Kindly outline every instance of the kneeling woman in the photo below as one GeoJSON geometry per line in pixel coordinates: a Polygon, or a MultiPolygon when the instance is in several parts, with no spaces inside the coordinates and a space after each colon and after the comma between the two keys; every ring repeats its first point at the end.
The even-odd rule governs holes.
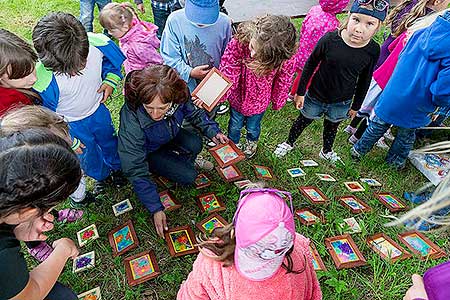
{"type": "Polygon", "coordinates": [[[196,158],[202,149],[202,138],[194,133],[181,128],[184,119],[200,130],[203,134],[217,143],[228,143],[227,137],[221,133],[217,123],[209,119],[203,110],[195,108],[190,99],[189,91],[185,83],[171,67],[163,65],[154,65],[141,70],[130,72],[125,80],[125,103],[120,111],[119,152],[123,171],[131,183],[139,199],[153,215],[156,229],[159,236],[163,237],[163,231],[167,229],[165,212],[155,184],[150,177],[150,172],[163,176],[174,182],[186,185],[192,184],[198,174],[194,167],[196,158]]]}

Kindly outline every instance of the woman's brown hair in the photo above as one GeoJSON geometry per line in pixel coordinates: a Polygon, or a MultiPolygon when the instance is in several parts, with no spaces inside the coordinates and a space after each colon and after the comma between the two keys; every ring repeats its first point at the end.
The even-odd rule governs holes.
{"type": "Polygon", "coordinates": [[[129,73],[125,80],[125,99],[128,105],[135,111],[140,105],[152,103],[156,97],[159,97],[164,104],[171,103],[180,104],[186,102],[189,98],[189,91],[185,82],[174,69],[166,65],[152,65],[140,70],[136,70],[129,73]]]}

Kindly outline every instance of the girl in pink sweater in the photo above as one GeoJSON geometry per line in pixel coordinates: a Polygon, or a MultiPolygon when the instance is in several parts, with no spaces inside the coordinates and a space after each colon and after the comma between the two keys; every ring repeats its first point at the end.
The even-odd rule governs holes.
{"type": "Polygon", "coordinates": [[[288,17],[268,15],[239,25],[237,33],[228,44],[220,63],[220,71],[232,81],[233,85],[224,98],[230,102],[231,112],[228,128],[229,138],[242,149],[249,159],[256,153],[257,145],[261,130],[261,121],[265,112],[271,101],[273,110],[280,110],[286,102],[295,67],[296,35],[295,28],[288,17]],[[239,144],[241,128],[245,125],[247,130],[247,138],[244,145],[239,144]]]}
{"type": "Polygon", "coordinates": [[[181,286],[177,296],[177,300],[251,300],[255,299],[318,300],[322,299],[320,287],[312,263],[312,257],[309,250],[309,240],[303,236],[296,233],[292,210],[292,201],[290,193],[271,189],[263,189],[257,188],[242,191],[233,223],[223,228],[216,228],[210,238],[202,240],[200,244],[200,252],[187,279],[181,286]],[[291,207],[286,204],[285,197],[290,199],[291,207]]]}
{"type": "Polygon", "coordinates": [[[119,40],[119,45],[126,58],[124,62],[124,67],[127,74],[133,70],[140,70],[151,64],[163,64],[163,59],[157,50],[160,46],[160,41],[157,37],[157,33],[158,27],[151,23],[140,20],[134,10],[130,3],[108,3],[101,11],[99,17],[100,24],[114,37],[119,40]]]}

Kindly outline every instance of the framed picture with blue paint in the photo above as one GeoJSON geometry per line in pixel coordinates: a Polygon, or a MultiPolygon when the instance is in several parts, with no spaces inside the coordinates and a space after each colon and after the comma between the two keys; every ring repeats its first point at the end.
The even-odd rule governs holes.
{"type": "Polygon", "coordinates": [[[315,271],[327,271],[327,270],[322,259],[313,242],[311,241],[309,245],[309,249],[312,257],[312,263],[315,271]]]}
{"type": "Polygon", "coordinates": [[[379,193],[375,193],[375,197],[392,213],[400,211],[404,211],[408,209],[408,206],[401,200],[397,197],[391,193],[385,192],[381,192],[379,193]]]}
{"type": "Polygon", "coordinates": [[[134,286],[147,281],[160,275],[161,273],[158,265],[156,259],[155,255],[153,251],[149,250],[135,255],[130,257],[125,258],[124,262],[125,266],[126,275],[128,282],[129,286],[134,286]]]}
{"type": "Polygon", "coordinates": [[[422,259],[435,259],[444,257],[446,254],[442,249],[423,234],[417,231],[411,231],[403,233],[398,235],[399,238],[411,251],[422,259]]]}
{"type": "Polygon", "coordinates": [[[115,228],[108,233],[108,238],[111,246],[113,250],[113,256],[115,257],[123,254],[129,251],[138,247],[139,243],[138,238],[137,238],[133,224],[131,220],[128,220],[127,222],[115,228]]]}
{"type": "Polygon", "coordinates": [[[411,257],[411,254],[409,253],[388,236],[383,233],[381,233],[365,238],[370,248],[378,254],[385,260],[389,262],[394,262],[400,260],[406,259],[411,257]]]}
{"type": "Polygon", "coordinates": [[[343,206],[347,208],[354,214],[371,211],[371,207],[370,207],[364,202],[355,196],[351,195],[346,195],[338,198],[338,200],[343,206]]]}
{"type": "Polygon", "coordinates": [[[122,201],[117,203],[112,206],[113,212],[115,216],[118,216],[127,212],[133,209],[133,208],[129,199],[126,199],[122,201]]]}
{"type": "Polygon", "coordinates": [[[336,236],[325,239],[325,243],[326,247],[330,254],[334,262],[337,269],[350,268],[365,265],[366,261],[364,257],[349,234],[344,235],[336,236]]]}

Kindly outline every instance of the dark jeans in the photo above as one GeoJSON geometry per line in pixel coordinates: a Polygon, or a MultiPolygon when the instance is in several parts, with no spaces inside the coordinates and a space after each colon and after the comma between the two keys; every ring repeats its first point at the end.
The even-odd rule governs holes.
{"type": "Polygon", "coordinates": [[[95,5],[97,5],[99,11],[101,11],[107,4],[111,2],[111,0],[80,0],[80,21],[88,33],[93,31],[94,9],[95,5]]]}
{"type": "Polygon", "coordinates": [[[228,126],[228,136],[235,144],[239,143],[241,133],[241,129],[245,126],[247,131],[247,137],[246,135],[247,140],[252,141],[258,141],[260,135],[261,129],[261,121],[264,115],[264,112],[256,115],[249,116],[245,116],[232,108],[231,107],[230,114],[230,118],[228,126]]]}
{"type": "MultiPolygon", "coordinates": [[[[401,169],[404,165],[410,151],[413,147],[415,139],[415,133],[416,129],[398,127],[397,134],[393,143],[388,152],[386,159],[387,163],[401,169]]],[[[390,127],[392,125],[385,122],[377,116],[370,123],[360,140],[354,145],[354,149],[362,156],[371,150],[374,145],[384,134],[390,127]]]]}
{"type": "Polygon", "coordinates": [[[77,300],[78,298],[76,294],[69,288],[58,282],[55,283],[55,284],[48,295],[43,299],[46,300],[77,300]]]}
{"type": "Polygon", "coordinates": [[[152,9],[154,20],[154,24],[158,27],[157,36],[160,40],[161,39],[162,33],[165,27],[166,21],[169,15],[173,12],[181,8],[180,4],[177,1],[174,5],[170,5],[168,10],[161,9],[158,7],[152,4],[152,9]]]}
{"type": "Polygon", "coordinates": [[[194,166],[195,159],[202,149],[202,139],[194,133],[182,128],[173,140],[156,151],[149,154],[147,160],[149,164],[149,168],[151,172],[165,177],[171,181],[177,183],[184,185],[189,185],[194,182],[198,174],[194,166]]]}

